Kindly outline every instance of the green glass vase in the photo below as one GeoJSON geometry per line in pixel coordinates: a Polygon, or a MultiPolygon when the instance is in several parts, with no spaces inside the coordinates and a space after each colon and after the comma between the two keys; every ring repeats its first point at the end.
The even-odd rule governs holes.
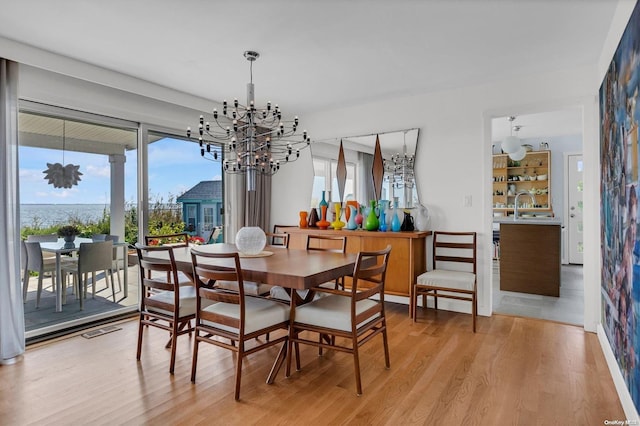
{"type": "Polygon", "coordinates": [[[364,228],[369,231],[377,231],[379,227],[379,221],[377,215],[376,217],[375,209],[376,203],[373,199],[370,203],[370,209],[369,213],[365,219],[364,228]]]}

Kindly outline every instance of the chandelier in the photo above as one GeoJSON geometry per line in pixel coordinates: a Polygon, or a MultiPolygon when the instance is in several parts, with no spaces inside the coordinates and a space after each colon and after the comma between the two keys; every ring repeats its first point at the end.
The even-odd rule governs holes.
{"type": "MultiPolygon", "coordinates": [[[[221,114],[214,107],[213,114],[213,122],[205,122],[204,115],[200,116],[198,127],[198,139],[201,157],[214,161],[222,161],[222,167],[225,172],[231,174],[247,174],[247,189],[251,191],[255,190],[257,174],[274,175],[283,163],[294,161],[299,158],[300,150],[310,145],[310,140],[305,129],[302,134],[297,133],[299,122],[297,116],[291,121],[283,120],[283,114],[278,105],[272,106],[271,102],[267,102],[266,107],[256,108],[254,96],[254,85],[252,79],[252,64],[260,55],[254,51],[245,51],[244,56],[250,63],[250,81],[247,85],[247,105],[241,105],[236,98],[230,106],[224,99],[221,114]]],[[[192,139],[191,127],[187,127],[187,138],[192,139]]]]}
{"type": "Polygon", "coordinates": [[[47,169],[43,171],[45,175],[44,179],[48,181],[48,184],[52,184],[56,188],[62,188],[69,189],[78,184],[81,180],[80,176],[83,174],[79,171],[80,165],[69,164],[65,165],[64,157],[66,137],[66,120],[63,120],[62,141],[62,163],[47,163],[47,169]]]}
{"type": "Polygon", "coordinates": [[[415,156],[407,153],[406,142],[406,135],[407,131],[404,131],[403,140],[403,154],[397,153],[393,155],[390,160],[385,160],[385,176],[389,183],[396,188],[413,188],[415,184],[414,168],[415,156]]]}

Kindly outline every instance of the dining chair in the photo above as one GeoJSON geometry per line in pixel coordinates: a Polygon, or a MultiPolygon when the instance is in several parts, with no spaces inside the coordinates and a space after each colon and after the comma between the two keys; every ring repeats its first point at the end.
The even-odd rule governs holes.
{"type": "Polygon", "coordinates": [[[477,301],[477,279],[476,232],[449,232],[435,231],[433,236],[432,261],[433,269],[418,276],[411,293],[411,298],[413,317],[413,322],[417,321],[417,297],[422,296],[422,307],[427,308],[427,296],[434,296],[434,309],[438,308],[437,302],[439,297],[467,301],[471,302],[472,308],[472,323],[473,332],[476,333],[477,301]]]}
{"type": "Polygon", "coordinates": [[[289,247],[289,234],[284,232],[265,232],[266,237],[269,244],[273,246],[280,246],[289,247]]]}
{"type": "Polygon", "coordinates": [[[115,244],[119,242],[119,235],[105,235],[105,241],[111,241],[114,245],[113,250],[112,265],[111,270],[115,272],[118,282],[119,287],[119,291],[122,291],[122,284],[120,274],[120,270],[128,267],[127,263],[128,259],[119,257],[120,247],[115,246],[115,244]]]}
{"type": "Polygon", "coordinates": [[[30,271],[37,272],[38,274],[38,281],[36,301],[35,305],[38,309],[42,291],[43,279],[46,273],[51,273],[52,287],[55,288],[56,268],[56,261],[55,257],[44,257],[41,249],[40,242],[32,242],[22,241],[22,253],[25,254],[23,288],[23,302],[26,302],[30,275],[29,276],[30,271]]]}
{"type": "Polygon", "coordinates": [[[143,333],[145,326],[151,326],[170,332],[170,342],[165,346],[171,348],[171,354],[169,372],[174,373],[176,354],[177,337],[186,333],[190,335],[193,330],[191,320],[195,318],[196,308],[196,292],[194,286],[181,286],[172,246],[138,246],[136,248],[138,259],[142,298],[140,304],[137,350],[136,360],[140,361],[142,349],[143,333]],[[163,278],[168,275],[168,279],[163,278]]]}
{"type": "Polygon", "coordinates": [[[205,240],[205,244],[212,244],[216,243],[221,233],[222,229],[222,227],[218,226],[212,229],[209,235],[205,240]]]}
{"type": "Polygon", "coordinates": [[[181,233],[177,233],[160,235],[146,235],[144,238],[146,246],[155,245],[168,245],[174,247],[189,247],[189,234],[185,232],[181,233]]]}
{"type": "Polygon", "coordinates": [[[281,343],[286,344],[288,337],[286,332],[289,322],[289,306],[263,298],[247,297],[244,292],[243,277],[238,253],[215,254],[199,252],[192,248],[191,254],[197,293],[194,350],[192,360],[191,381],[195,383],[197,367],[199,343],[206,342],[232,351],[237,354],[236,362],[235,399],[239,401],[243,358],[260,350],[281,343]],[[218,280],[239,282],[238,293],[226,292],[211,285],[218,280]],[[258,337],[280,330],[286,331],[283,335],[275,339],[258,340],[258,337]],[[225,265],[218,265],[210,260],[219,261],[225,265]],[[251,345],[246,344],[251,341],[251,345]]]}
{"type": "Polygon", "coordinates": [[[357,394],[362,395],[359,348],[378,334],[382,334],[386,369],[390,367],[386,320],[384,302],[384,291],[386,272],[391,248],[389,244],[385,249],[376,251],[363,251],[358,253],[353,275],[353,281],[350,290],[343,290],[316,286],[315,291],[328,293],[327,297],[320,297],[306,304],[296,307],[290,323],[286,375],[290,375],[292,348],[300,343],[349,353],[353,355],[357,394]],[[317,332],[320,338],[315,342],[302,332],[317,332]]]}
{"type": "Polygon", "coordinates": [[[65,263],[60,266],[63,273],[64,283],[63,301],[66,297],[66,273],[74,274],[74,286],[77,290],[76,294],[80,302],[80,310],[84,309],[84,300],[86,296],[88,284],[88,274],[91,273],[92,279],[92,298],[95,298],[96,288],[96,271],[103,271],[107,288],[108,288],[111,281],[112,292],[114,303],[116,302],[115,289],[112,272],[113,260],[113,243],[110,241],[102,241],[86,243],[80,243],[78,252],[77,261],[65,263]]]}
{"type": "MultiPolygon", "coordinates": [[[[145,242],[145,246],[163,246],[165,245],[176,248],[189,246],[189,234],[185,232],[181,233],[158,235],[146,235],[144,238],[145,242]]],[[[180,271],[178,272],[180,285],[193,285],[193,283],[187,275],[180,271]]],[[[166,275],[168,281],[170,281],[170,275],[168,272],[166,275]]],[[[152,271],[147,271],[151,274],[152,274],[152,271]]],[[[148,278],[152,278],[150,274],[148,278]]]]}
{"type": "MultiPolygon", "coordinates": [[[[315,235],[308,235],[306,242],[306,250],[311,251],[317,251],[343,253],[346,253],[346,245],[347,239],[343,236],[315,235]]],[[[270,298],[286,302],[290,302],[290,297],[286,290],[280,286],[273,286],[270,291],[270,298]]],[[[340,288],[344,289],[344,276],[334,282],[322,284],[322,287],[332,287],[336,289],[340,288]]],[[[299,297],[304,300],[308,294],[308,290],[297,290],[299,297]]],[[[288,236],[290,234],[284,234],[288,236]]]]}

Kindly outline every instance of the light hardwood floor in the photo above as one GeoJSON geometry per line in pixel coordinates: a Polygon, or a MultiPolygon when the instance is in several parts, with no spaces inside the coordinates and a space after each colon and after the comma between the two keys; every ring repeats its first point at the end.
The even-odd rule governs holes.
{"type": "Polygon", "coordinates": [[[419,313],[419,322],[413,325],[407,314],[407,306],[387,303],[392,368],[385,371],[381,336],[362,347],[361,364],[364,395],[356,397],[352,359],[348,354],[332,352],[318,358],[316,348],[301,346],[302,369],[286,379],[282,368],[273,386],[264,383],[278,349],[272,348],[250,356],[244,362],[240,403],[233,399],[234,361],[229,351],[201,344],[196,385],[190,382],[192,340],[186,334],[178,339],[178,353],[174,377],[168,373],[170,351],[164,348],[168,335],[156,329],[146,329],[141,363],[135,360],[137,321],[128,321],[118,324],[121,330],[90,339],[78,335],[28,348],[21,363],[0,367],[0,424],[12,425],[35,424],[59,425],[76,424],[225,424],[291,424],[302,425],[341,424],[534,425],[567,424],[602,425],[605,419],[625,419],[595,333],[586,333],[579,327],[540,320],[497,315],[478,318],[478,333],[472,334],[470,315],[430,310],[419,313]]]}

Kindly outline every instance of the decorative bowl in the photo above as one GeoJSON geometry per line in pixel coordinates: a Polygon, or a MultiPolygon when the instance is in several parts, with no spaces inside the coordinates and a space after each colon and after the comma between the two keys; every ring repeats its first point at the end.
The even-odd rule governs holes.
{"type": "Polygon", "coordinates": [[[537,180],[538,180],[542,181],[547,179],[547,175],[545,174],[541,175],[539,175],[537,176],[537,180]]]}

